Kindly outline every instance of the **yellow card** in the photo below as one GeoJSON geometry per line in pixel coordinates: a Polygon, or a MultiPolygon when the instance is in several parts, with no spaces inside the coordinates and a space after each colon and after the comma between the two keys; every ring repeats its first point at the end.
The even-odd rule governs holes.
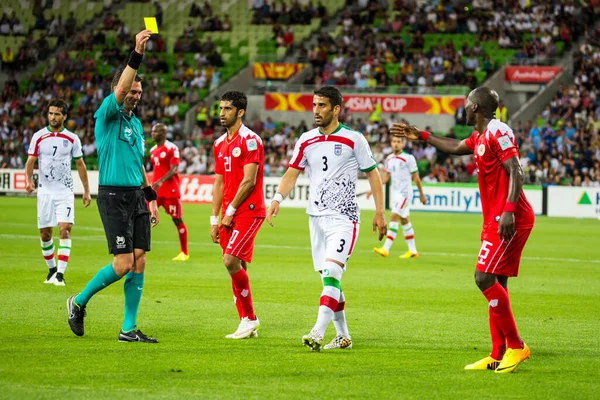
{"type": "Polygon", "coordinates": [[[156,18],[154,17],[144,17],[144,21],[146,29],[151,31],[152,33],[159,34],[156,18]]]}

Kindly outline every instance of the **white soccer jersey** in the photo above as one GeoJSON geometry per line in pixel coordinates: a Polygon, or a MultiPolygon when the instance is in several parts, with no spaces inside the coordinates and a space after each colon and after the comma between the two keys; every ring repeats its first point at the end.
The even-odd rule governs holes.
{"type": "Polygon", "coordinates": [[[367,172],[377,167],[372,155],[371,150],[367,141],[362,134],[341,124],[331,135],[324,135],[316,128],[304,133],[297,142],[289,166],[303,171],[308,166],[309,188],[309,202],[306,213],[313,216],[337,216],[349,219],[354,222],[359,222],[359,210],[356,200],[356,185],[359,171],[367,172]]]}
{"type": "Polygon", "coordinates": [[[71,165],[72,159],[80,158],[83,156],[81,143],[79,137],[65,128],[59,132],[52,132],[46,127],[34,133],[27,153],[38,158],[39,172],[38,192],[41,193],[59,195],[73,193],[73,181],[71,171],[71,165]]]}
{"type": "Polygon", "coordinates": [[[416,160],[413,155],[402,152],[399,155],[391,154],[385,159],[385,171],[390,174],[392,196],[397,193],[402,194],[405,198],[412,197],[412,174],[418,171],[416,160]]]}

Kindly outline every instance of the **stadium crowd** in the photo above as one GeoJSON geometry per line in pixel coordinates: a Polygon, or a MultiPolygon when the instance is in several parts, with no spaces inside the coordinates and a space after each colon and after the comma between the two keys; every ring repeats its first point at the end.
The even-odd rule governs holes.
{"type": "Polygon", "coordinates": [[[543,63],[557,55],[557,41],[569,48],[572,41],[579,37],[595,16],[591,6],[563,1],[552,2],[534,1],[521,4],[514,1],[479,1],[469,5],[461,2],[423,2],[418,7],[415,2],[398,0],[389,11],[385,2],[372,1],[346,11],[341,19],[342,31],[335,39],[323,31],[314,46],[303,50],[308,60],[314,67],[314,73],[306,79],[305,84],[316,84],[351,85],[358,89],[384,87],[388,85],[427,87],[445,85],[464,85],[472,88],[499,67],[493,59],[490,48],[487,44],[495,44],[502,49],[515,49],[514,57],[522,63],[543,63]],[[442,36],[438,42],[426,47],[423,33],[451,34],[460,33],[475,34],[478,40],[459,43],[452,40],[452,35],[442,36]],[[391,64],[399,65],[400,69],[386,67],[391,64]]]}

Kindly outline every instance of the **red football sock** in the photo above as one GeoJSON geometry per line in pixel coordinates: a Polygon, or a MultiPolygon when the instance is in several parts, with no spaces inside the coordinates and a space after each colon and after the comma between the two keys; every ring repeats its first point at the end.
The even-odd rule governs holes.
{"type": "Polygon", "coordinates": [[[187,255],[188,253],[188,245],[187,232],[187,228],[184,222],[183,222],[175,227],[177,227],[180,243],[180,247],[182,252],[187,255]]]}
{"type": "Polygon", "coordinates": [[[244,313],[241,302],[239,298],[236,293],[235,283],[234,282],[232,278],[232,289],[234,298],[234,302],[239,316],[240,320],[244,317],[244,313]]]}
{"type": "Polygon", "coordinates": [[[497,282],[492,286],[484,291],[482,292],[488,301],[489,305],[489,311],[495,322],[506,338],[508,347],[515,349],[519,349],[523,347],[523,343],[520,338],[518,332],[512,311],[510,305],[508,294],[504,288],[497,282]]]}
{"type": "Polygon", "coordinates": [[[249,282],[249,278],[245,270],[243,268],[231,276],[233,282],[235,286],[235,294],[237,298],[241,303],[241,306],[243,310],[244,316],[249,318],[251,321],[256,319],[254,312],[252,303],[252,299],[249,282]]]}
{"type": "Polygon", "coordinates": [[[488,307],[489,311],[489,322],[492,344],[492,350],[490,356],[496,360],[501,360],[506,350],[506,338],[504,334],[500,328],[492,312],[492,307],[488,307]]]}

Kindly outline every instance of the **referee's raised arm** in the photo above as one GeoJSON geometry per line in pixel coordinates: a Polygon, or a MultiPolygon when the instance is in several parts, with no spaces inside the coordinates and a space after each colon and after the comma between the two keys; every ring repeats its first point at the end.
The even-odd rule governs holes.
{"type": "Polygon", "coordinates": [[[132,86],[138,69],[142,61],[146,43],[153,33],[149,30],[143,30],[136,35],[135,49],[131,53],[127,65],[123,71],[117,84],[114,88],[115,99],[119,105],[123,103],[132,86]]]}

